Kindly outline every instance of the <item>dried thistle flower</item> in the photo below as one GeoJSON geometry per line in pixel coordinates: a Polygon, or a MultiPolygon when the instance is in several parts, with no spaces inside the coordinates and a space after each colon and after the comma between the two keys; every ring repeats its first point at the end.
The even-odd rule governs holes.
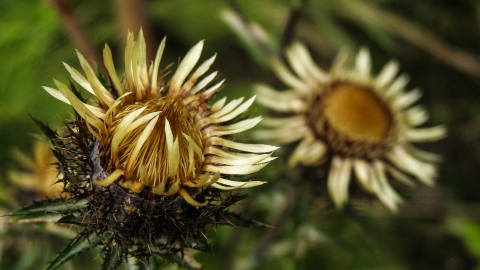
{"type": "Polygon", "coordinates": [[[281,63],[274,64],[279,78],[291,88],[285,91],[277,91],[265,85],[258,85],[256,89],[258,102],[282,115],[281,117],[265,119],[262,123],[269,129],[256,132],[255,136],[260,139],[273,140],[281,144],[299,142],[289,159],[290,166],[299,165],[316,166],[331,160],[327,182],[328,191],[336,207],[341,209],[348,200],[349,181],[354,178],[364,190],[377,196],[381,202],[393,211],[397,210],[398,205],[402,200],[387,181],[388,176],[411,186],[414,184],[410,176],[415,177],[423,183],[432,186],[437,174],[435,164],[439,159],[437,155],[419,150],[411,143],[433,141],[446,137],[445,127],[416,128],[428,120],[428,114],[422,106],[412,106],[421,96],[420,90],[416,89],[406,92],[405,88],[409,78],[405,75],[396,76],[399,66],[395,61],[388,62],[377,77],[371,74],[371,61],[369,51],[362,48],[358,54],[354,69],[348,67],[346,54],[339,54],[329,73],[324,71],[315,64],[306,48],[299,43],[295,43],[286,51],[286,58],[294,73],[281,63]]]}
{"type": "Polygon", "coordinates": [[[211,57],[192,72],[200,57],[204,42],[199,42],[186,55],[170,79],[160,71],[159,65],[165,46],[165,38],[160,45],[154,62],[148,68],[146,61],[146,45],[141,31],[137,40],[129,32],[125,54],[125,72],[122,79],[116,74],[111,51],[106,44],[104,51],[104,63],[108,72],[106,79],[96,76],[94,70],[79,52],[78,57],[86,77],[69,65],[64,64],[71,76],[78,84],[96,97],[93,103],[86,103],[75,89],[55,80],[58,89],[43,87],[46,91],[56,98],[72,106],[78,115],[73,121],[67,122],[65,134],[58,134],[36,120],[53,144],[65,187],[64,192],[69,193],[69,198],[62,201],[43,202],[15,211],[11,215],[29,215],[41,208],[46,213],[51,212],[47,206],[55,205],[55,211],[64,215],[58,222],[74,224],[83,228],[76,239],[53,261],[50,267],[54,268],[78,250],[84,251],[91,245],[102,246],[105,256],[104,268],[112,269],[130,258],[146,263],[151,255],[158,255],[172,260],[187,248],[208,251],[209,245],[205,236],[205,226],[226,224],[244,226],[253,226],[261,223],[244,219],[239,215],[231,212],[226,208],[247,196],[224,191],[255,186],[265,183],[258,181],[234,181],[230,175],[247,175],[258,171],[275,158],[270,157],[276,146],[240,143],[232,141],[227,137],[254,127],[262,118],[240,119],[253,102],[254,97],[243,103],[243,97],[226,103],[226,98],[221,99],[211,106],[207,103],[220,89],[223,81],[212,85],[217,71],[200,79],[208,70],[216,56],[211,57]]]}

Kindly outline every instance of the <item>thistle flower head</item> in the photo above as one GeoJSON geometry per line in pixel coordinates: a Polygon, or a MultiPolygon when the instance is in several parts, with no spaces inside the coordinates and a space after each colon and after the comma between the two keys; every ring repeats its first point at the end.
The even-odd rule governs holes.
{"type": "Polygon", "coordinates": [[[357,56],[354,69],[348,66],[346,54],[342,53],[338,56],[329,72],[325,72],[315,64],[306,48],[297,42],[287,50],[286,58],[294,74],[282,63],[275,63],[276,73],[291,89],[284,91],[277,91],[265,85],[256,86],[259,103],[281,114],[281,117],[265,119],[263,123],[269,129],[256,132],[256,138],[274,140],[282,144],[299,142],[289,159],[290,165],[300,164],[314,166],[331,161],[327,183],[329,193],[338,209],[347,202],[350,179],[355,178],[362,188],[378,197],[389,208],[395,212],[402,198],[395,192],[387,180],[387,176],[413,186],[411,175],[427,185],[433,185],[436,174],[436,169],[433,163],[439,159],[436,155],[424,152],[414,147],[411,142],[434,141],[443,138],[446,133],[444,127],[416,128],[428,120],[428,114],[422,106],[412,106],[422,96],[419,89],[404,91],[409,79],[406,75],[396,76],[399,66],[395,61],[389,62],[378,75],[372,75],[370,53],[365,49],[361,49],[357,56]]]}
{"type": "MultiPolygon", "coordinates": [[[[260,121],[260,117],[249,119],[242,116],[253,102],[254,98],[245,101],[241,98],[228,102],[223,98],[210,106],[208,102],[219,91],[224,81],[213,83],[218,72],[205,75],[214,61],[215,55],[196,67],[204,42],[197,43],[186,55],[170,78],[160,68],[160,61],[165,48],[165,39],[161,42],[154,61],[148,66],[146,60],[145,40],[141,31],[137,39],[129,32],[125,53],[125,70],[123,76],[118,76],[109,47],[104,46],[104,63],[107,70],[106,79],[97,76],[82,54],[77,53],[84,75],[68,64],[64,64],[74,81],[95,97],[89,102],[83,100],[73,84],[69,87],[55,79],[56,88],[44,87],[46,91],[59,100],[71,105],[77,114],[75,119],[66,123],[66,130],[59,134],[37,121],[52,142],[58,160],[58,167],[64,176],[62,180],[66,187],[64,191],[71,196],[64,203],[81,205],[74,211],[66,209],[60,222],[78,225],[84,229],[69,247],[87,242],[103,246],[107,257],[114,256],[119,262],[129,256],[144,258],[154,254],[170,258],[176,253],[191,248],[206,251],[209,246],[204,236],[206,225],[230,224],[244,226],[257,224],[229,211],[227,207],[246,196],[221,191],[256,186],[265,183],[258,181],[235,181],[232,175],[247,175],[258,171],[275,158],[270,157],[275,146],[239,143],[230,139],[233,135],[253,127],[260,121]]],[[[19,215],[26,212],[18,211],[13,214],[19,215]]]]}
{"type": "Polygon", "coordinates": [[[99,157],[108,176],[93,180],[95,185],[108,186],[115,182],[134,193],[140,193],[146,188],[153,194],[161,196],[170,196],[178,194],[191,204],[197,206],[207,204],[195,201],[188,189],[211,186],[221,189],[255,186],[264,183],[259,181],[245,182],[236,182],[222,178],[220,174],[249,174],[257,171],[273,160],[270,156],[275,147],[235,143],[221,137],[241,132],[254,126],[262,119],[260,117],[249,119],[226,125],[248,109],[254,98],[243,103],[243,98],[225,104],[226,99],[222,99],[211,107],[207,103],[220,88],[224,81],[206,88],[216,77],[217,71],[196,82],[200,77],[206,73],[216,57],[211,57],[192,72],[200,57],[203,42],[198,43],[187,54],[170,80],[166,83],[159,69],[160,62],[165,46],[165,38],[161,43],[154,62],[147,68],[144,37],[140,31],[138,41],[134,40],[133,33],[128,35],[125,57],[125,73],[122,81],[117,75],[112,58],[111,49],[106,45],[104,51],[105,64],[111,84],[111,90],[102,84],[84,57],[78,52],[78,57],[86,76],[66,64],[65,66],[74,80],[97,98],[98,104],[87,104],[78,99],[65,84],[55,81],[58,89],[44,87],[51,95],[71,105],[85,121],[91,132],[99,142],[99,157]],[[238,154],[238,152],[248,152],[253,154],[238,154]]]}

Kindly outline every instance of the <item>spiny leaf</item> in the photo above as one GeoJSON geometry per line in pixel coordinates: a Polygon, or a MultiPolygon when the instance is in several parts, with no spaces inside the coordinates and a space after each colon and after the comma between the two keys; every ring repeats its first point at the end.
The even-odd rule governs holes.
{"type": "Polygon", "coordinates": [[[109,250],[105,251],[107,252],[102,266],[102,270],[115,270],[121,264],[122,260],[122,255],[119,247],[119,243],[114,244],[116,245],[109,245],[109,250]]]}
{"type": "Polygon", "coordinates": [[[21,208],[10,213],[9,212],[9,216],[17,216],[28,215],[45,214],[58,213],[71,212],[78,211],[86,207],[87,203],[87,200],[76,201],[71,199],[61,198],[56,199],[51,199],[39,201],[27,206],[21,208]]]}
{"type": "Polygon", "coordinates": [[[76,256],[101,243],[100,239],[96,236],[91,237],[83,235],[79,235],[59,253],[55,259],[49,264],[46,270],[53,270],[59,267],[65,262],[76,256]]]}
{"type": "Polygon", "coordinates": [[[243,200],[252,196],[253,195],[247,194],[232,194],[226,198],[223,207],[226,208],[227,208],[232,205],[239,201],[243,200]]]}
{"type": "Polygon", "coordinates": [[[75,216],[71,214],[69,214],[60,218],[57,222],[58,223],[71,224],[81,226],[85,226],[89,224],[88,222],[85,222],[85,217],[81,216],[75,216]]]}
{"type": "Polygon", "coordinates": [[[36,214],[24,215],[12,217],[9,221],[9,222],[16,223],[28,223],[49,222],[56,222],[61,218],[61,214],[51,213],[38,213],[36,214]]]}
{"type": "Polygon", "coordinates": [[[68,166],[65,156],[57,149],[62,149],[63,147],[63,143],[60,139],[59,141],[59,136],[56,131],[52,130],[47,124],[45,124],[41,121],[30,115],[32,119],[45,135],[53,147],[52,150],[55,157],[58,161],[60,166],[58,166],[58,168],[63,175],[67,175],[68,177],[68,174],[66,174],[66,169],[68,166]]]}
{"type": "Polygon", "coordinates": [[[41,121],[31,115],[30,116],[35,123],[41,130],[52,144],[54,146],[61,146],[59,145],[59,141],[58,139],[59,137],[56,131],[52,130],[48,125],[49,124],[45,124],[41,121]]]}
{"type": "Polygon", "coordinates": [[[270,226],[255,220],[246,219],[244,218],[239,214],[238,214],[231,212],[227,212],[227,211],[217,216],[217,225],[229,225],[233,226],[252,227],[270,227],[270,226]]]}

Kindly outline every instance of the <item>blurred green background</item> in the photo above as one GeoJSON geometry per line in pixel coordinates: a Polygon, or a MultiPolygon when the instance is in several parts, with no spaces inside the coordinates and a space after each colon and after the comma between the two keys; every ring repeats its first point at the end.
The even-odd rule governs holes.
{"type": "MultiPolygon", "coordinates": [[[[368,0],[241,0],[235,1],[209,0],[107,1],[85,0],[64,1],[44,0],[0,0],[0,144],[0,182],[4,213],[29,201],[30,197],[19,201],[11,194],[16,194],[6,175],[7,170],[18,166],[12,158],[11,151],[16,148],[28,153],[34,141],[32,134],[39,132],[28,113],[55,127],[61,127],[61,118],[71,117],[72,109],[48,95],[40,86],[54,86],[52,78],[68,83],[68,74],[62,65],[62,61],[79,69],[74,48],[82,50],[72,37],[75,22],[84,30],[93,51],[101,55],[104,43],[108,43],[117,56],[117,68],[121,67],[125,32],[141,24],[146,33],[147,43],[155,49],[161,39],[167,35],[167,43],[162,66],[175,62],[200,40],[206,40],[202,60],[218,52],[213,68],[228,80],[221,96],[235,97],[252,95],[252,84],[258,82],[279,85],[266,61],[265,51],[279,52],[285,38],[302,41],[307,45],[320,66],[326,69],[340,47],[354,51],[366,45],[371,51],[375,73],[393,57],[400,63],[402,72],[408,73],[412,79],[407,88],[419,87],[425,92],[421,100],[431,113],[430,125],[445,123],[449,129],[449,137],[437,143],[422,145],[422,149],[443,154],[437,187],[429,188],[419,185],[414,189],[398,187],[406,202],[397,215],[391,214],[380,205],[370,204],[337,212],[325,207],[326,195],[311,189],[299,194],[292,191],[297,183],[285,180],[294,178],[295,172],[273,163],[268,166],[256,178],[271,182],[253,190],[254,196],[238,208],[247,216],[278,227],[274,234],[267,228],[216,228],[208,233],[214,249],[213,254],[198,254],[197,259],[208,269],[476,269],[480,257],[480,0],[368,0]],[[227,10],[262,28],[266,43],[257,46],[223,19],[227,10]]],[[[39,269],[62,247],[63,236],[49,234],[39,237],[33,233],[44,228],[16,224],[13,229],[2,223],[1,254],[0,269],[39,269]]],[[[66,264],[65,269],[90,269],[84,263],[85,259],[66,264]]],[[[86,260],[99,269],[101,258],[90,255],[86,260]]],[[[251,114],[260,115],[263,109],[254,106],[251,114]]]]}

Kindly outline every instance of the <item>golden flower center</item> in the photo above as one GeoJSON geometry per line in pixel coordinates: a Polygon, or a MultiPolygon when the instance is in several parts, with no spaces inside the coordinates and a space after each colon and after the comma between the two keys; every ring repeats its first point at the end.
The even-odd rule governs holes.
{"type": "Polygon", "coordinates": [[[360,158],[367,158],[374,159],[383,155],[391,146],[396,139],[396,123],[393,112],[389,108],[387,103],[372,89],[354,84],[349,82],[335,82],[328,86],[317,96],[313,99],[312,107],[309,113],[310,120],[315,132],[320,139],[326,141],[329,147],[333,153],[360,158]]]}
{"type": "Polygon", "coordinates": [[[369,142],[377,142],[387,137],[392,124],[392,115],[385,105],[373,91],[352,84],[342,83],[333,86],[331,92],[325,97],[324,104],[324,114],[331,126],[339,132],[343,133],[353,140],[357,140],[369,142]]]}
{"type": "Polygon", "coordinates": [[[180,99],[168,97],[141,103],[130,104],[118,109],[119,113],[113,117],[111,130],[112,134],[110,143],[111,149],[111,166],[125,171],[126,182],[131,181],[131,183],[123,184],[135,192],[135,188],[131,187],[132,183],[138,183],[138,187],[149,186],[153,188],[163,184],[162,188],[166,193],[173,184],[178,185],[186,181],[191,181],[200,174],[203,161],[202,151],[203,147],[201,134],[194,122],[189,112],[180,99]]]}

